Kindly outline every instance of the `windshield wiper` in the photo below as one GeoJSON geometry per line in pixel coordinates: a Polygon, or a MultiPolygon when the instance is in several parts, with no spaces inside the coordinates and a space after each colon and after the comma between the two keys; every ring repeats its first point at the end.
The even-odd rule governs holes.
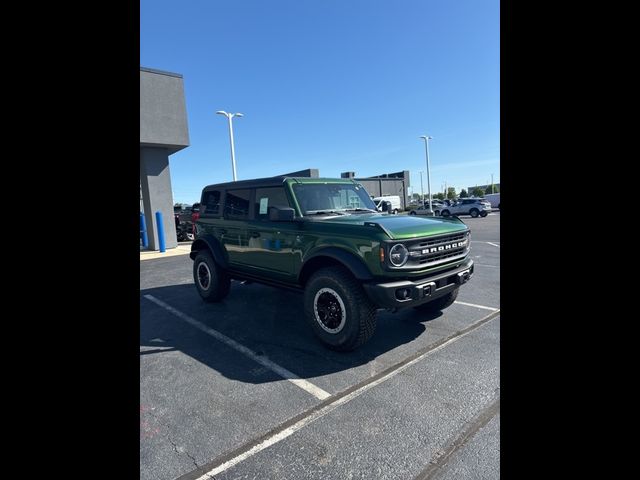
{"type": "Polygon", "coordinates": [[[305,215],[316,215],[331,214],[346,215],[344,212],[336,210],[310,210],[305,213],[305,215]]]}
{"type": "Polygon", "coordinates": [[[345,211],[346,211],[353,212],[351,211],[358,212],[367,212],[378,213],[377,211],[372,209],[366,208],[354,208],[350,209],[345,209],[345,211]]]}

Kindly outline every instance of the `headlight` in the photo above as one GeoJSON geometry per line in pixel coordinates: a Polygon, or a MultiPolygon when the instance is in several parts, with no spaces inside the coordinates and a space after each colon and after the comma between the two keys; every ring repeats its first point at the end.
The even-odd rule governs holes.
{"type": "Polygon", "coordinates": [[[407,248],[402,244],[397,244],[390,248],[389,256],[389,260],[393,266],[399,267],[403,265],[407,262],[409,255],[407,248]]]}

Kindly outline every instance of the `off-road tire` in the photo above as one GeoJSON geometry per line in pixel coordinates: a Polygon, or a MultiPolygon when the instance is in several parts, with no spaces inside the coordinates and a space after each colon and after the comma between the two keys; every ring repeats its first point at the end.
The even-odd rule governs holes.
{"type": "Polygon", "coordinates": [[[200,250],[196,256],[194,261],[193,270],[194,283],[198,292],[204,301],[209,302],[219,302],[228,295],[230,287],[230,278],[225,270],[217,264],[208,250],[200,250]]]}
{"type": "Polygon", "coordinates": [[[306,285],[304,295],[304,305],[305,315],[315,334],[324,344],[329,349],[340,351],[351,351],[365,343],[374,333],[376,326],[376,309],[367,296],[361,284],[345,269],[341,267],[328,267],[319,270],[313,274],[306,285]],[[333,323],[338,316],[340,319],[337,325],[333,323]],[[337,330],[332,333],[324,328],[337,330]]]}
{"type": "Polygon", "coordinates": [[[430,302],[419,305],[413,308],[421,312],[434,312],[443,310],[453,304],[456,299],[458,295],[459,287],[449,293],[430,302]]]}

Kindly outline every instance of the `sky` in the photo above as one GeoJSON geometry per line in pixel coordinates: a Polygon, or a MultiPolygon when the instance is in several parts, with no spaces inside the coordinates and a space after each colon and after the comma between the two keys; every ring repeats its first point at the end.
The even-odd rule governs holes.
{"type": "Polygon", "coordinates": [[[410,170],[410,191],[421,192],[420,170],[425,194],[427,186],[425,143],[419,135],[430,135],[429,153],[432,194],[443,190],[444,182],[458,191],[471,185],[500,182],[499,0],[140,0],[140,66],[183,74],[190,146],[170,156],[170,165],[174,203],[197,203],[203,186],[233,180],[227,119],[214,113],[219,110],[245,115],[232,119],[238,180],[271,176],[316,167],[322,177],[340,177],[341,172],[354,171],[357,178],[410,170]]]}

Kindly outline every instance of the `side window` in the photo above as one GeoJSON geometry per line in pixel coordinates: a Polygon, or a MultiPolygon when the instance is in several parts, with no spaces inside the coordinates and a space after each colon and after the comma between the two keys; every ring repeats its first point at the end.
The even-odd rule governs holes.
{"type": "Polygon", "coordinates": [[[256,189],[254,210],[256,219],[261,220],[267,220],[268,216],[269,208],[272,207],[286,208],[290,206],[284,187],[270,187],[268,188],[258,188],[256,189]]]}
{"type": "Polygon", "coordinates": [[[220,191],[208,191],[204,193],[202,202],[200,206],[203,214],[212,215],[220,215],[220,191]]]}
{"type": "Polygon", "coordinates": [[[246,219],[249,217],[250,196],[251,190],[247,189],[240,190],[228,190],[226,193],[224,210],[225,214],[225,218],[232,219],[237,219],[241,220],[246,219]]]}

